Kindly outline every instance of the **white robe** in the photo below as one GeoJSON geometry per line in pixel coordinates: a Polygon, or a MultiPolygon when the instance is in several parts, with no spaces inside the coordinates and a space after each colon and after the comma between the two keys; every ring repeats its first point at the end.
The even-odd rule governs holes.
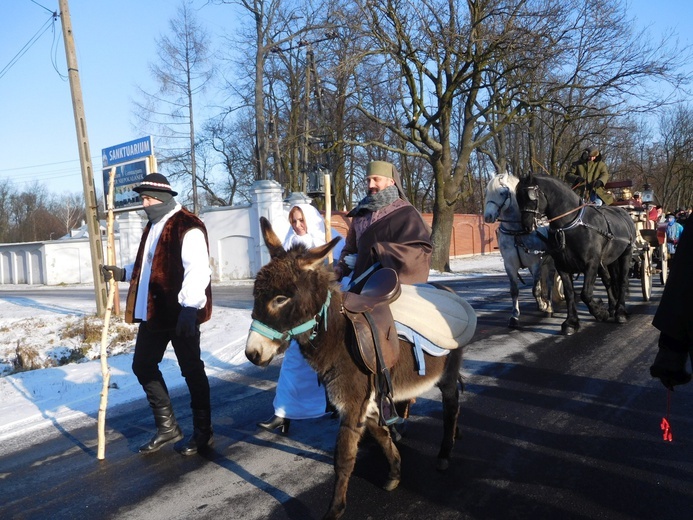
{"type": "MultiPolygon", "coordinates": [[[[296,341],[292,340],[284,356],[276,389],[274,404],[275,415],[290,419],[306,419],[320,417],[326,413],[326,399],[324,387],[319,385],[317,375],[304,358],[296,341]]],[[[319,213],[314,207],[304,204],[297,204],[303,212],[308,232],[302,236],[297,236],[291,228],[284,242],[284,248],[288,249],[293,245],[301,243],[308,247],[313,247],[325,244],[324,223],[319,213]]]]}

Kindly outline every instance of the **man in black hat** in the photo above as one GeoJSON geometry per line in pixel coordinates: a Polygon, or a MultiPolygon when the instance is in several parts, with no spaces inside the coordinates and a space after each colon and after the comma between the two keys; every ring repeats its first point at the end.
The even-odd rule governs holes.
{"type": "Polygon", "coordinates": [[[182,207],[174,199],[175,194],[165,176],[155,173],[146,176],[141,184],[133,190],[139,194],[149,221],[144,230],[134,265],[124,268],[106,265],[101,268],[104,278],[120,281],[131,280],[126,304],[125,322],[139,323],[132,368],[147,397],[153,411],[157,432],[150,440],[138,448],[141,453],[155,452],[168,443],[178,441],[174,449],[184,455],[192,455],[212,444],[210,389],[200,350],[200,325],[211,317],[212,306],[208,240],[205,226],[199,218],[182,207]],[[166,385],[159,367],[169,342],[171,343],[190,392],[194,431],[189,439],[182,441],[183,434],[175,418],[166,385]]]}

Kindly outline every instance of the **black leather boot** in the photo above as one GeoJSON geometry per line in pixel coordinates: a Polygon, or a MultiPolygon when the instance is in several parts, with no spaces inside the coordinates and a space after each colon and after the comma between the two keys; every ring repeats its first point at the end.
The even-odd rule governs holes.
{"type": "Polygon", "coordinates": [[[177,443],[174,448],[179,453],[187,456],[196,454],[200,451],[212,446],[214,442],[213,437],[213,430],[211,424],[211,409],[193,409],[193,424],[194,428],[193,433],[187,440],[177,443]]]}
{"type": "Polygon", "coordinates": [[[263,422],[257,423],[257,426],[265,430],[272,432],[275,430],[279,429],[282,435],[288,435],[289,428],[290,424],[290,419],[281,417],[275,415],[267,421],[263,422]]]}
{"type": "Polygon", "coordinates": [[[150,453],[158,451],[161,447],[170,442],[178,441],[183,438],[183,434],[174,416],[172,406],[170,405],[160,408],[152,408],[153,412],[157,431],[150,441],[140,446],[139,453],[150,453]]]}

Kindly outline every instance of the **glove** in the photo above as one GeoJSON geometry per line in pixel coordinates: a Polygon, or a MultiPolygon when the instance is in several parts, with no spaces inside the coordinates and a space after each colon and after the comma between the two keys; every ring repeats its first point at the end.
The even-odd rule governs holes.
{"type": "Polygon", "coordinates": [[[117,282],[121,282],[125,281],[126,270],[117,266],[109,265],[100,265],[100,269],[103,277],[105,281],[109,282],[112,278],[117,282]]]}
{"type": "Polygon", "coordinates": [[[596,189],[600,188],[604,186],[604,183],[599,179],[597,179],[593,184],[593,188],[596,189]]]}
{"type": "Polygon", "coordinates": [[[191,307],[182,307],[178,319],[176,327],[176,336],[193,337],[197,331],[197,315],[198,309],[191,307]]]}
{"type": "Polygon", "coordinates": [[[584,184],[585,183],[585,179],[579,176],[575,178],[572,185],[572,189],[574,189],[584,184]]]}
{"type": "Polygon", "coordinates": [[[349,254],[351,255],[346,255],[343,260],[344,262],[347,266],[348,267],[353,270],[356,264],[357,256],[357,254],[349,254]]]}

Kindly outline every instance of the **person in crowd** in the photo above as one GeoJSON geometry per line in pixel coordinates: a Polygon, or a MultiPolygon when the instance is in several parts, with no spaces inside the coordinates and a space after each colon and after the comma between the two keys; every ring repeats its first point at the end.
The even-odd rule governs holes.
{"type": "Polygon", "coordinates": [[[689,210],[683,209],[679,209],[676,213],[676,219],[679,224],[683,226],[685,226],[690,215],[690,208],[689,210]]]}
{"type": "Polygon", "coordinates": [[[658,351],[654,361],[650,368],[651,377],[659,378],[664,386],[671,389],[676,385],[688,383],[691,379],[691,374],[686,368],[689,358],[693,364],[693,308],[690,304],[690,296],[693,292],[693,279],[690,275],[690,267],[693,263],[693,232],[689,229],[685,228],[678,241],[677,252],[677,261],[672,264],[667,282],[652,324],[661,332],[658,342],[658,351]]]}
{"type": "Polygon", "coordinates": [[[656,224],[662,222],[663,214],[663,210],[661,205],[654,205],[650,210],[648,214],[648,219],[652,221],[656,224]]]}
{"type": "Polygon", "coordinates": [[[153,413],[157,431],[148,442],[138,448],[141,453],[155,452],[168,443],[176,442],[174,449],[184,455],[192,455],[214,444],[211,420],[210,387],[200,349],[200,324],[210,319],[212,311],[211,272],[206,228],[200,219],[176,202],[175,195],[165,175],[153,173],[144,177],[142,183],[133,190],[140,196],[148,221],[143,233],[134,265],[123,267],[105,265],[100,268],[105,280],[130,281],[124,320],[129,323],[139,323],[132,366],[133,371],[142,386],[153,413]],[[171,343],[190,394],[194,431],[186,441],[175,417],[168,390],[159,366],[169,342],[171,343]]]}
{"type": "MultiPolygon", "coordinates": [[[[272,432],[278,429],[282,434],[287,435],[292,420],[317,418],[326,414],[328,409],[324,387],[320,384],[316,372],[310,367],[300,351],[299,345],[295,340],[291,340],[281,365],[274,401],[274,415],[266,421],[258,423],[259,428],[272,432]]],[[[301,245],[310,248],[325,244],[325,226],[319,211],[309,204],[297,204],[291,208],[289,215],[290,229],[282,245],[286,250],[301,245]]]]}
{"type": "MultiPolygon", "coordinates": [[[[426,283],[429,276],[432,249],[430,229],[418,211],[408,201],[403,191],[399,173],[393,164],[383,161],[372,161],[367,166],[366,172],[367,194],[347,216],[352,218],[346,241],[335,267],[337,277],[351,276],[351,280],[348,289],[354,292],[360,292],[369,274],[379,267],[395,269],[402,284],[426,283]]],[[[399,406],[397,411],[400,418],[407,419],[410,402],[399,406]]],[[[401,436],[393,424],[390,430],[393,439],[398,440],[401,436]]]]}
{"type": "Polygon", "coordinates": [[[641,198],[641,192],[637,191],[633,194],[632,200],[631,198],[630,204],[635,208],[642,208],[643,206],[641,198]]]}
{"type": "Polygon", "coordinates": [[[613,196],[605,189],[605,185],[608,181],[609,177],[608,169],[604,161],[598,148],[593,146],[584,150],[580,159],[574,163],[575,167],[574,173],[566,175],[566,181],[570,183],[573,189],[583,200],[592,202],[597,205],[607,204],[608,206],[614,202],[613,196]]]}
{"type": "Polygon", "coordinates": [[[683,226],[676,221],[676,217],[673,213],[669,213],[666,218],[667,222],[666,231],[666,235],[667,249],[671,260],[673,260],[681,234],[683,230],[683,226]]]}

